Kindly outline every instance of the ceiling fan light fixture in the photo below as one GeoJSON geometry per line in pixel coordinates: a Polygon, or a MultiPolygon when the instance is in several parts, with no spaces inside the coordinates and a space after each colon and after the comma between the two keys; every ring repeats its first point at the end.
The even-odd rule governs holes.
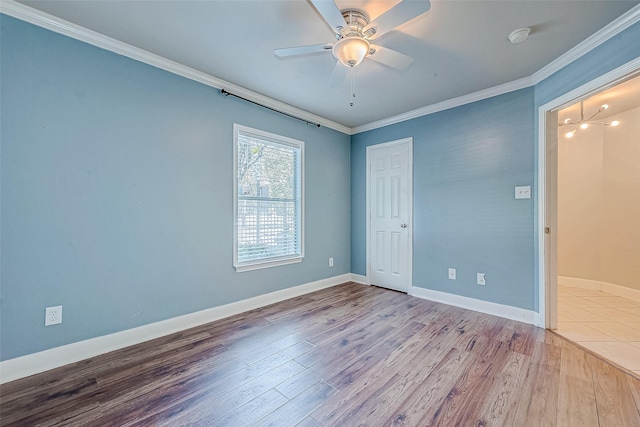
{"type": "Polygon", "coordinates": [[[332,50],[334,55],[341,63],[347,67],[352,68],[358,65],[364,58],[370,49],[370,44],[366,39],[356,36],[351,37],[345,37],[341,39],[334,45],[332,50]]]}

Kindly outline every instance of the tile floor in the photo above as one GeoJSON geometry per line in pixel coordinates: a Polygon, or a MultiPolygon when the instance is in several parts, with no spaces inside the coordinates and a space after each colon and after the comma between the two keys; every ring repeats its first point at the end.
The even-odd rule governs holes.
{"type": "Polygon", "coordinates": [[[609,294],[602,291],[576,288],[567,286],[559,282],[558,295],[559,300],[558,309],[558,328],[556,332],[571,340],[632,371],[640,376],[640,302],[627,299],[609,294]]]}

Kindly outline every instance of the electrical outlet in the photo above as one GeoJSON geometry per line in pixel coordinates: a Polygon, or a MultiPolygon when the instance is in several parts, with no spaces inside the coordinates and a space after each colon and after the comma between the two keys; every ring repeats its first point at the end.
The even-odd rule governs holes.
{"type": "Polygon", "coordinates": [[[485,273],[477,273],[477,284],[480,285],[484,286],[486,285],[485,278],[485,273]]]}
{"type": "Polygon", "coordinates": [[[456,269],[454,268],[449,268],[448,271],[448,278],[451,280],[456,280],[456,269]]]}
{"type": "Polygon", "coordinates": [[[328,263],[329,263],[329,267],[333,267],[334,265],[334,261],[333,257],[330,257],[328,263]]]}
{"type": "Polygon", "coordinates": [[[62,306],[47,307],[45,310],[45,326],[48,326],[62,323],[62,306]]]}

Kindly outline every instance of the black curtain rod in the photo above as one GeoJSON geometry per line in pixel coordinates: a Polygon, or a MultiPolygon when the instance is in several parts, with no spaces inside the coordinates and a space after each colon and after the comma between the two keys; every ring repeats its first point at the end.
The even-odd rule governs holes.
{"type": "Polygon", "coordinates": [[[276,112],[294,119],[299,120],[309,125],[313,125],[319,128],[321,125],[287,113],[259,103],[249,99],[240,96],[229,92],[224,89],[220,89],[220,93],[226,96],[232,96],[245,101],[267,109],[276,112]]]}

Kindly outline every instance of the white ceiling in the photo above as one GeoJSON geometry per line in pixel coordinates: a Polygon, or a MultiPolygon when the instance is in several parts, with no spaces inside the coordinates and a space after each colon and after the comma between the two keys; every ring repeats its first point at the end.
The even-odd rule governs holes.
{"type": "MultiPolygon", "coordinates": [[[[350,128],[364,125],[457,97],[530,76],[636,5],[638,1],[595,1],[591,0],[549,1],[524,0],[490,1],[432,0],[431,10],[377,39],[375,43],[414,57],[415,61],[409,70],[401,72],[367,59],[354,70],[356,98],[355,106],[349,107],[349,83],[329,85],[336,59],[329,53],[282,59],[272,53],[277,48],[334,42],[333,33],[309,2],[304,0],[214,1],[165,0],[127,1],[31,0],[22,3],[47,13],[320,116],[350,128]],[[529,40],[519,45],[510,44],[506,36],[513,30],[525,26],[533,28],[529,40]]],[[[399,0],[335,0],[340,9],[355,8],[365,11],[372,20],[396,4],[399,0]]]]}

